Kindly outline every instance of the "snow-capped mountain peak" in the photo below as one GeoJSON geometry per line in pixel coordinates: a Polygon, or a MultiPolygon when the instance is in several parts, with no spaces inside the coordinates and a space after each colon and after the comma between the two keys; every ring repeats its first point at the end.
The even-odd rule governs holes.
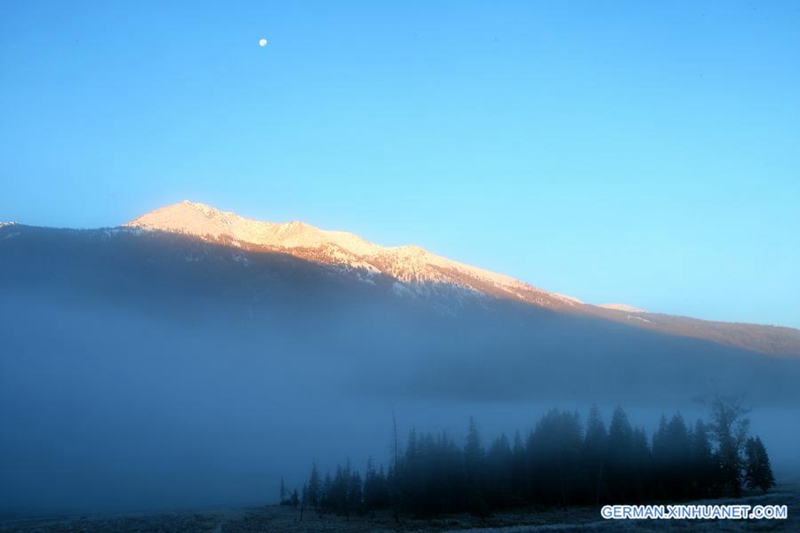
{"type": "Polygon", "coordinates": [[[298,249],[314,249],[326,246],[335,246],[356,255],[374,255],[386,249],[371,243],[354,234],[348,232],[323,230],[299,221],[280,223],[264,222],[242,217],[232,212],[221,211],[205,204],[185,200],[181,202],[153,211],[135,219],[125,225],[147,229],[181,233],[211,240],[225,239],[235,242],[273,248],[298,249]]]}
{"type": "Polygon", "coordinates": [[[145,214],[126,224],[127,227],[184,234],[208,241],[228,244],[242,248],[253,248],[268,251],[278,251],[337,268],[355,272],[368,280],[371,275],[382,274],[394,278],[401,283],[412,284],[415,292],[457,288],[478,294],[509,297],[548,307],[580,306],[580,301],[574,298],[547,292],[510,277],[444,258],[415,245],[387,247],[370,242],[354,234],[342,231],[328,231],[297,221],[282,223],[263,222],[242,217],[232,212],[221,211],[205,204],[188,201],[184,201],[145,214]]]}

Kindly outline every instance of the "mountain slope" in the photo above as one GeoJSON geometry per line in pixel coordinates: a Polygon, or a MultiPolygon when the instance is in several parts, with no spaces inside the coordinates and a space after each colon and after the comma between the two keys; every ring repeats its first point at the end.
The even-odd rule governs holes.
{"type": "Polygon", "coordinates": [[[508,299],[563,313],[599,318],[637,328],[702,339],[771,355],[800,355],[800,332],[790,328],[706,321],[647,312],[624,304],[589,305],[574,297],[546,291],[513,278],[447,259],[415,246],[384,247],[367,241],[356,235],[340,231],[326,231],[301,222],[274,223],[252,220],[199,203],[184,201],[143,215],[126,224],[125,228],[181,234],[209,242],[233,247],[246,252],[278,252],[330,267],[368,284],[375,284],[378,275],[394,280],[393,290],[399,294],[440,297],[451,296],[454,291],[460,292],[462,297],[484,297],[508,299]]]}
{"type": "MultiPolygon", "coordinates": [[[[576,305],[576,299],[547,292],[513,278],[447,259],[429,252],[417,246],[384,247],[367,241],[356,235],[340,231],[326,231],[301,222],[276,223],[262,222],[244,218],[230,212],[223,212],[203,204],[185,201],[145,214],[128,223],[124,227],[170,232],[193,236],[207,241],[254,250],[284,252],[303,259],[339,267],[346,271],[358,271],[368,281],[374,274],[384,274],[406,284],[446,284],[487,295],[508,297],[550,308],[560,308],[576,305]]],[[[397,287],[402,291],[408,287],[397,287]]]]}

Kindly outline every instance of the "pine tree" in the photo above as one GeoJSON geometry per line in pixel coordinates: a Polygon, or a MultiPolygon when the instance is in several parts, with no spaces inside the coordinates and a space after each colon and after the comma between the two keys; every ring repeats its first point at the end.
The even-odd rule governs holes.
{"type": "Polygon", "coordinates": [[[690,471],[692,476],[693,496],[698,497],[706,496],[712,494],[717,488],[714,486],[715,470],[714,458],[708,436],[707,427],[705,423],[699,420],[696,423],[692,436],[691,453],[691,464],[690,471]]]}
{"type": "Polygon", "coordinates": [[[494,508],[501,508],[508,507],[512,501],[512,487],[513,453],[508,439],[505,434],[501,434],[491,445],[486,455],[486,497],[489,504],[494,508]]]}
{"type": "Polygon", "coordinates": [[[363,489],[364,509],[370,511],[387,508],[389,504],[387,481],[382,464],[376,472],[371,456],[368,460],[363,489]]]}
{"type": "Polygon", "coordinates": [[[586,500],[598,504],[603,496],[605,482],[604,477],[605,462],[607,450],[608,433],[596,405],[593,405],[588,415],[586,433],[581,452],[581,461],[586,477],[586,500]]]}
{"type": "Polygon", "coordinates": [[[308,484],[306,481],[303,485],[300,500],[300,517],[299,521],[302,523],[305,510],[308,505],[309,505],[308,500],[308,484]]]}
{"type": "Polygon", "coordinates": [[[482,464],[484,457],[484,450],[481,441],[481,437],[474,419],[470,417],[468,433],[464,452],[468,474],[474,479],[480,477],[482,464]]]}
{"type": "Polygon", "coordinates": [[[666,496],[667,490],[667,478],[670,472],[668,445],[668,424],[666,416],[662,413],[659,420],[659,425],[657,431],[653,434],[652,443],[653,476],[652,483],[652,488],[655,494],[662,498],[666,496]]]}
{"type": "Polygon", "coordinates": [[[316,509],[319,505],[320,491],[320,482],[319,473],[315,461],[312,465],[312,469],[307,483],[306,494],[307,504],[316,509]]]}
{"type": "Polygon", "coordinates": [[[467,499],[469,508],[471,512],[479,516],[484,516],[488,513],[485,495],[484,476],[484,450],[481,441],[481,437],[474,419],[470,416],[469,428],[466,442],[464,450],[464,456],[467,480],[467,499]]]}
{"type": "Polygon", "coordinates": [[[331,502],[334,512],[339,513],[344,513],[346,506],[346,482],[343,469],[341,465],[337,465],[333,480],[331,498],[331,502]]]}
{"type": "Polygon", "coordinates": [[[322,487],[319,503],[320,507],[324,509],[329,511],[333,509],[334,502],[333,501],[333,481],[331,476],[330,471],[327,471],[322,487]]]}
{"type": "Polygon", "coordinates": [[[775,486],[775,482],[768,455],[766,450],[759,436],[749,438],[745,446],[746,460],[745,477],[745,481],[748,487],[752,489],[759,488],[765,493],[771,488],[775,486]]]}
{"type": "Polygon", "coordinates": [[[287,503],[286,495],[287,493],[285,485],[284,479],[285,478],[281,477],[280,484],[280,497],[279,501],[280,505],[286,505],[287,503]]]}
{"type": "Polygon", "coordinates": [[[651,496],[650,480],[652,479],[652,455],[644,429],[638,427],[633,430],[631,439],[630,456],[628,468],[629,481],[631,485],[628,492],[632,494],[633,501],[642,501],[651,496]]]}
{"type": "Polygon", "coordinates": [[[529,437],[527,449],[529,461],[529,473],[533,499],[543,503],[567,505],[575,500],[580,484],[580,456],[582,445],[581,428],[577,413],[560,412],[554,409],[542,417],[529,437]]]}
{"type": "Polygon", "coordinates": [[[359,471],[353,471],[349,477],[347,491],[347,504],[346,513],[352,513],[359,514],[362,512],[363,500],[363,484],[359,471]]]}
{"type": "Polygon", "coordinates": [[[609,429],[607,462],[608,466],[608,472],[609,500],[614,501],[625,501],[630,498],[631,488],[630,472],[631,468],[630,458],[633,448],[633,430],[626,415],[621,407],[617,407],[614,411],[609,429]]]}
{"type": "Polygon", "coordinates": [[[691,477],[688,475],[690,466],[691,448],[688,431],[683,418],[680,414],[675,414],[667,426],[666,441],[666,458],[667,470],[665,480],[667,497],[673,499],[680,499],[685,497],[689,494],[691,477]]]}
{"type": "Polygon", "coordinates": [[[528,489],[526,471],[526,450],[520,433],[516,430],[514,440],[514,444],[512,452],[512,492],[514,500],[518,503],[523,502],[526,498],[528,489]]]}

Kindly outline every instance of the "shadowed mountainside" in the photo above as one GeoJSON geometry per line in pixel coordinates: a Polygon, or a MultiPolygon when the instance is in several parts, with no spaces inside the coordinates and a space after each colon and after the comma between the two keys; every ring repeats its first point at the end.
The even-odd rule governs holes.
{"type": "Polygon", "coordinates": [[[718,386],[749,390],[752,383],[762,384],[758,396],[777,398],[791,396],[800,363],[798,331],[786,328],[714,323],[647,313],[647,321],[659,320],[660,328],[640,326],[641,320],[617,319],[619,313],[584,305],[555,308],[484,293],[447,282],[404,282],[383,273],[371,272],[368,284],[360,272],[261,247],[223,245],[180,234],[123,229],[95,230],[58,230],[17,226],[0,236],[0,287],[9,301],[31,302],[45,301],[89,309],[97,307],[112,313],[131,313],[168,323],[175,322],[244,340],[255,334],[272,335],[282,343],[322,343],[332,359],[344,352],[385,370],[381,379],[356,379],[351,385],[361,391],[384,389],[387,380],[400,390],[416,395],[491,397],[545,397],[618,391],[623,376],[626,394],[638,398],[666,393],[696,395],[718,386]],[[718,336],[730,336],[728,342],[708,341],[718,336]],[[741,346],[754,345],[764,350],[744,350],[741,346]],[[785,355],[776,359],[757,351],[785,355]]]}

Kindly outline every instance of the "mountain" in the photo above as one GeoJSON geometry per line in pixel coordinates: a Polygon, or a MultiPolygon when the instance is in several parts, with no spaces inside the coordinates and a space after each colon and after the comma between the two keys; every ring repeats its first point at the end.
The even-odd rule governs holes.
{"type": "Polygon", "coordinates": [[[368,283],[374,275],[381,274],[397,280],[396,291],[422,293],[435,286],[445,286],[483,295],[511,298],[549,308],[561,308],[577,305],[575,299],[548,292],[512,278],[444,258],[413,245],[386,247],[369,242],[356,235],[341,231],[325,231],[301,222],[276,223],[262,222],[241,217],[233,213],[220,211],[204,204],[185,201],[145,214],[128,223],[124,227],[177,233],[199,238],[207,241],[253,251],[274,251],[286,253],[299,258],[338,268],[344,273],[353,273],[368,283]]]}
{"type": "Polygon", "coordinates": [[[596,317],[637,327],[677,335],[698,338],[772,355],[800,355],[800,332],[790,328],[706,321],[651,313],[623,304],[589,305],[574,297],[547,291],[510,277],[444,258],[413,245],[386,247],[369,242],[352,233],[323,230],[301,222],[274,223],[252,220],[199,203],[184,201],[145,214],[125,224],[125,228],[180,234],[249,252],[280,252],[314,263],[325,265],[365,283],[374,284],[377,275],[391,280],[394,293],[419,296],[461,292],[463,297],[508,299],[563,313],[596,317]]]}
{"type": "Polygon", "coordinates": [[[347,454],[358,464],[386,445],[395,407],[402,433],[413,425],[438,429],[473,415],[493,432],[529,425],[548,407],[584,408],[594,402],[609,411],[619,403],[637,420],[678,409],[687,417],[702,416],[694,399],[714,392],[747,394],[749,404],[774,418],[774,432],[758,431],[772,451],[784,446],[785,463],[796,460],[794,428],[800,403],[800,331],[788,328],[710,322],[625,309],[604,309],[409,246],[385,248],[346,233],[325,231],[300,223],[273,224],[252,221],[199,204],[185,202],[146,214],[121,227],[85,230],[45,228],[15,224],[0,225],[0,427],[14,429],[0,432],[0,500],[6,506],[72,507],[106,505],[110,508],[214,506],[261,503],[281,476],[300,487],[312,457],[323,467],[347,454]]]}
{"type": "Polygon", "coordinates": [[[67,354],[96,353],[101,359],[108,350],[136,359],[141,353],[158,354],[160,361],[170,361],[186,342],[199,343],[192,351],[212,360],[220,354],[240,353],[259,361],[265,348],[280,374],[302,360],[325,372],[319,376],[361,393],[464,398],[623,398],[691,397],[718,388],[746,391],[765,401],[797,396],[795,384],[800,378],[800,331],[789,328],[709,322],[688,318],[597,307],[496,274],[448,260],[415,247],[384,248],[344,233],[324,231],[299,223],[273,224],[250,221],[197,204],[182,203],[143,216],[121,227],[92,230],[38,228],[18,224],[0,228],[0,338],[34,360],[51,351],[67,354]]]}

